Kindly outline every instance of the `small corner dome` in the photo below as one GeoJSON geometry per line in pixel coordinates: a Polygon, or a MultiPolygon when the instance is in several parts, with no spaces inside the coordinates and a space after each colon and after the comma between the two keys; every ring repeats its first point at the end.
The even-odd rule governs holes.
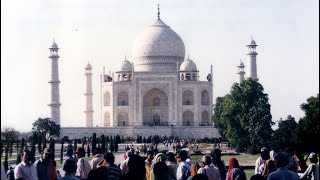
{"type": "Polygon", "coordinates": [[[192,72],[197,71],[197,67],[196,65],[191,59],[187,58],[180,66],[180,71],[190,71],[192,72]]]}
{"type": "Polygon", "coordinates": [[[86,69],[92,69],[92,66],[88,63],[86,67],[86,69]]]}
{"type": "Polygon", "coordinates": [[[132,71],[132,64],[125,58],[121,63],[118,69],[118,71],[132,71]]]}
{"type": "Polygon", "coordinates": [[[58,48],[58,46],[55,41],[54,41],[51,47],[52,48],[58,48]]]}
{"type": "Polygon", "coordinates": [[[244,66],[244,64],[241,60],[240,62],[240,66],[244,66]]]}

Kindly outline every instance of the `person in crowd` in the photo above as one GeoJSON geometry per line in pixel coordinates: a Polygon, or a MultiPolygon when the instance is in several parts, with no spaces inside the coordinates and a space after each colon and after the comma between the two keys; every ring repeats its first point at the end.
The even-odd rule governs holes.
{"type": "Polygon", "coordinates": [[[265,178],[260,174],[256,174],[252,176],[251,176],[250,180],[265,180],[265,178]]]}
{"type": "Polygon", "coordinates": [[[121,177],[120,180],[145,180],[146,173],[145,164],[145,163],[142,157],[138,155],[134,154],[132,154],[129,159],[128,164],[128,173],[121,177]]]}
{"type": "Polygon", "coordinates": [[[261,159],[265,162],[261,164],[258,169],[258,174],[262,174],[261,175],[263,174],[266,163],[270,158],[270,153],[266,151],[263,151],[261,154],[261,159]]]}
{"type": "Polygon", "coordinates": [[[147,157],[145,161],[146,175],[146,180],[150,180],[150,176],[151,170],[152,161],[154,158],[154,152],[150,150],[148,150],[147,153],[147,157]]]}
{"type": "Polygon", "coordinates": [[[14,174],[13,167],[10,166],[9,170],[7,171],[6,176],[8,180],[14,180],[14,174]]]}
{"type": "Polygon", "coordinates": [[[217,167],[211,166],[212,162],[211,156],[209,155],[204,155],[202,159],[202,162],[204,167],[200,168],[197,173],[200,174],[205,174],[208,178],[208,180],[221,180],[221,177],[219,169],[217,167]]]}
{"type": "Polygon", "coordinates": [[[45,148],[42,153],[40,159],[35,162],[34,164],[37,170],[37,175],[39,180],[57,179],[56,178],[56,169],[53,165],[51,161],[51,149],[47,148],[45,148]]]}
{"type": "Polygon", "coordinates": [[[188,180],[192,179],[192,177],[194,177],[197,173],[198,175],[198,171],[201,167],[199,163],[192,163],[190,166],[190,178],[189,176],[188,180]]]}
{"type": "Polygon", "coordinates": [[[62,177],[60,172],[56,167],[56,161],[55,160],[53,161],[52,162],[53,169],[52,167],[51,170],[54,170],[56,174],[56,179],[58,179],[62,177]]]}
{"type": "Polygon", "coordinates": [[[90,161],[91,170],[93,170],[97,169],[97,167],[98,163],[102,161],[103,159],[104,161],[104,156],[102,150],[103,149],[99,147],[98,146],[95,150],[93,159],[90,161]]]}
{"type": "Polygon", "coordinates": [[[285,152],[289,154],[290,156],[288,167],[288,169],[296,173],[298,173],[298,163],[295,157],[295,149],[293,147],[289,147],[285,149],[285,152]]]}
{"type": "Polygon", "coordinates": [[[128,164],[130,157],[135,153],[131,150],[129,150],[126,152],[126,156],[125,160],[120,163],[120,169],[122,170],[122,174],[124,175],[128,173],[129,169],[128,164]]]}
{"type": "Polygon", "coordinates": [[[90,164],[85,158],[84,160],[85,154],[85,149],[81,147],[77,147],[75,154],[76,154],[78,159],[76,172],[76,176],[82,179],[87,179],[88,177],[88,175],[91,169],[90,164]]]}
{"type": "Polygon", "coordinates": [[[285,179],[296,180],[300,179],[298,175],[292,171],[288,170],[287,166],[289,163],[290,155],[287,153],[283,152],[279,152],[275,157],[276,164],[278,169],[276,170],[278,171],[273,172],[268,176],[268,180],[280,180],[285,179]]]}
{"type": "MultiPolygon", "coordinates": [[[[108,179],[109,173],[105,167],[106,166],[102,166],[98,167],[96,169],[92,169],[89,173],[87,177],[87,180],[99,180],[108,179]]],[[[101,160],[104,161],[106,160],[101,160]]]]}
{"type": "Polygon", "coordinates": [[[192,180],[208,180],[208,177],[206,175],[202,174],[197,174],[190,179],[192,180]]]}
{"type": "MultiPolygon", "coordinates": [[[[3,163],[0,163],[1,164],[1,180],[5,180],[6,179],[5,169],[3,163]]],[[[1,150],[1,158],[3,153],[3,150],[1,145],[1,149],[0,150],[1,150]]],[[[2,144],[1,144],[2,145],[2,144]]]]}
{"type": "Polygon", "coordinates": [[[60,180],[80,180],[80,178],[76,177],[75,173],[76,173],[77,166],[75,161],[72,159],[66,159],[64,164],[63,169],[65,172],[65,176],[59,179],[60,180]]]}
{"type": "MultiPolygon", "coordinates": [[[[277,168],[275,163],[276,162],[270,159],[266,161],[263,165],[264,165],[263,170],[261,175],[262,175],[266,180],[269,175],[271,173],[277,170],[277,168]]],[[[261,164],[260,168],[262,166],[261,164]]]]}
{"type": "Polygon", "coordinates": [[[224,160],[221,159],[221,150],[217,148],[215,148],[211,154],[212,160],[213,162],[212,163],[219,169],[220,173],[221,179],[224,180],[226,179],[226,175],[227,171],[226,166],[224,160]]]}
{"type": "Polygon", "coordinates": [[[158,162],[163,162],[165,163],[167,159],[166,155],[162,153],[157,153],[153,159],[151,166],[150,176],[150,180],[155,180],[154,171],[153,169],[155,164],[158,162]]]}
{"type": "Polygon", "coordinates": [[[104,159],[105,159],[107,163],[106,168],[109,174],[108,175],[108,180],[119,180],[122,176],[122,172],[120,168],[114,164],[115,160],[115,159],[114,155],[110,152],[108,152],[104,154],[104,159]]]}
{"type": "Polygon", "coordinates": [[[68,159],[73,160],[76,164],[78,160],[78,159],[74,157],[73,156],[73,149],[72,148],[68,148],[66,154],[67,157],[66,158],[63,162],[62,168],[63,167],[64,168],[66,160],[68,159]]]}
{"type": "Polygon", "coordinates": [[[245,180],[246,178],[246,176],[244,172],[240,167],[239,163],[237,159],[232,157],[232,158],[229,159],[229,166],[226,178],[226,180],[233,180],[237,179],[240,180],[244,179],[245,180]]]}
{"type": "Polygon", "coordinates": [[[308,158],[310,162],[309,166],[308,167],[304,173],[299,174],[300,178],[303,179],[319,180],[319,168],[317,155],[313,152],[308,156],[308,158]]]}
{"type": "Polygon", "coordinates": [[[170,180],[169,169],[165,162],[162,162],[161,161],[157,162],[154,166],[153,169],[155,180],[170,180]]]}
{"type": "Polygon", "coordinates": [[[308,166],[307,165],[303,155],[302,156],[301,152],[298,151],[297,150],[295,155],[297,160],[298,166],[298,173],[302,173],[305,172],[308,166]]]}
{"type": "Polygon", "coordinates": [[[14,178],[16,179],[33,180],[37,180],[38,178],[36,166],[32,165],[30,161],[31,159],[31,154],[29,150],[24,150],[23,153],[22,158],[22,162],[17,165],[14,170],[14,178]]]}
{"type": "Polygon", "coordinates": [[[259,172],[259,168],[261,164],[265,163],[266,160],[263,160],[263,157],[267,156],[268,153],[269,157],[270,157],[268,149],[266,147],[262,147],[260,151],[261,151],[261,156],[256,160],[255,165],[255,174],[262,174],[260,173],[259,172]]]}
{"type": "Polygon", "coordinates": [[[179,164],[178,168],[177,169],[176,176],[177,174],[177,180],[186,180],[190,175],[190,164],[186,162],[187,156],[187,151],[183,150],[179,151],[181,152],[178,152],[177,156],[177,160],[179,164]]]}
{"type": "Polygon", "coordinates": [[[176,162],[175,156],[173,152],[168,152],[167,155],[167,161],[166,163],[169,169],[169,172],[170,180],[175,180],[176,178],[176,173],[178,166],[178,164],[176,162]]]}

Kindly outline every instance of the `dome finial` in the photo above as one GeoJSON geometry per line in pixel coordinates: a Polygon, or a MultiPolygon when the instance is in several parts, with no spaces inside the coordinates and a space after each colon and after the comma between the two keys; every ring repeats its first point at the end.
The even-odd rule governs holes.
{"type": "Polygon", "coordinates": [[[157,16],[158,14],[158,19],[160,19],[160,7],[158,2],[158,11],[157,16]]]}
{"type": "Polygon", "coordinates": [[[189,56],[189,52],[188,54],[188,58],[186,59],[190,59],[189,56]]]}
{"type": "Polygon", "coordinates": [[[251,34],[251,40],[253,40],[253,36],[251,34]]]}

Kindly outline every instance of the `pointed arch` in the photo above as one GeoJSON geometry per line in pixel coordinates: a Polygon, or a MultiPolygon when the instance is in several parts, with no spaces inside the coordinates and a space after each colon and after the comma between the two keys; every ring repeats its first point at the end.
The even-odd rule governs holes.
{"type": "Polygon", "coordinates": [[[128,113],[124,111],[122,111],[118,114],[117,118],[118,126],[128,126],[129,124],[129,120],[128,113]]]}
{"type": "Polygon", "coordinates": [[[194,95],[192,91],[190,90],[185,90],[182,95],[182,105],[194,105],[194,95]]]}
{"type": "Polygon", "coordinates": [[[104,116],[103,127],[110,127],[110,113],[109,112],[105,112],[104,116]]]}
{"type": "Polygon", "coordinates": [[[194,115],[192,111],[188,110],[183,113],[182,121],[182,125],[185,126],[193,126],[194,124],[194,115]]]}
{"type": "Polygon", "coordinates": [[[206,110],[202,112],[201,119],[201,125],[208,126],[210,125],[210,120],[208,110],[207,112],[206,110]]]}
{"type": "Polygon", "coordinates": [[[107,90],[104,94],[104,106],[110,106],[110,94],[107,90]]]}
{"type": "Polygon", "coordinates": [[[203,90],[201,93],[201,105],[209,105],[209,94],[207,90],[203,90]]]}
{"type": "Polygon", "coordinates": [[[122,91],[118,94],[117,101],[118,106],[128,106],[129,104],[129,100],[128,93],[126,91],[122,91]]]}

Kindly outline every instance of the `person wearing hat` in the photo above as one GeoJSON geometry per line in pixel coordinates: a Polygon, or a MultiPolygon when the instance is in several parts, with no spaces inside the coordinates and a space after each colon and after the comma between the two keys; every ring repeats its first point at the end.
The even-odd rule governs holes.
{"type": "Polygon", "coordinates": [[[260,151],[261,151],[261,156],[256,160],[255,165],[255,174],[261,174],[261,172],[259,172],[259,167],[266,162],[266,160],[270,158],[269,151],[266,147],[262,147],[260,151]]]}
{"type": "Polygon", "coordinates": [[[204,155],[202,159],[202,164],[203,162],[204,167],[200,168],[197,173],[199,174],[203,174],[207,176],[208,178],[208,180],[217,180],[221,179],[221,177],[219,169],[217,167],[211,166],[212,162],[211,156],[209,155],[204,155]]]}
{"type": "Polygon", "coordinates": [[[300,179],[305,179],[305,178],[313,180],[319,180],[319,168],[317,155],[313,152],[308,156],[308,158],[310,162],[310,163],[307,169],[304,173],[299,173],[300,179]]]}
{"type": "Polygon", "coordinates": [[[85,154],[85,149],[81,147],[77,147],[75,154],[76,154],[78,159],[76,172],[76,176],[82,179],[87,179],[88,177],[88,175],[91,169],[90,164],[85,158],[84,160],[85,154]]]}
{"type": "Polygon", "coordinates": [[[39,160],[37,160],[34,164],[37,170],[38,179],[41,180],[55,179],[56,177],[56,169],[53,165],[51,161],[51,151],[53,151],[49,148],[45,148],[42,153],[39,160]]]}
{"type": "Polygon", "coordinates": [[[294,180],[298,180],[300,179],[297,173],[295,173],[292,171],[288,170],[287,166],[289,163],[290,155],[287,153],[283,152],[279,152],[275,157],[276,164],[277,168],[277,171],[273,172],[268,176],[268,180],[278,180],[287,179],[294,180]]]}

